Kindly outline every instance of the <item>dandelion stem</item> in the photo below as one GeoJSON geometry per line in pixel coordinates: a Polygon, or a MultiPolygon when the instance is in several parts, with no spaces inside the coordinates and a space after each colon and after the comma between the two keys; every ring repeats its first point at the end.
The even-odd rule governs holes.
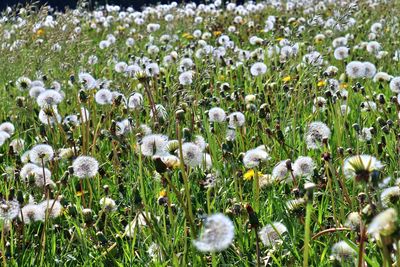
{"type": "Polygon", "coordinates": [[[254,173],[253,187],[254,199],[254,208],[255,212],[259,213],[260,192],[259,185],[259,177],[257,168],[255,168],[254,173]]]}
{"type": "MultiPolygon", "coordinates": [[[[189,225],[194,226],[193,220],[193,216],[191,199],[190,190],[188,179],[184,164],[182,146],[182,141],[181,137],[179,121],[177,119],[176,125],[177,135],[179,146],[179,150],[180,166],[184,183],[187,205],[188,216],[186,216],[190,219],[189,224],[189,225]]],[[[190,231],[193,237],[197,236],[195,235],[196,231],[195,227],[193,227],[190,231]]]]}
{"type": "Polygon", "coordinates": [[[4,243],[4,239],[5,227],[4,228],[5,222],[3,221],[2,229],[1,234],[1,249],[3,264],[3,266],[7,266],[6,256],[6,252],[4,243]]]}
{"type": "Polygon", "coordinates": [[[363,257],[364,253],[365,235],[366,231],[365,227],[361,219],[360,226],[360,240],[358,256],[358,267],[363,267],[364,265],[364,261],[363,257]]]}
{"type": "Polygon", "coordinates": [[[308,265],[309,250],[310,234],[311,213],[312,211],[312,202],[310,201],[307,202],[306,211],[305,232],[304,241],[303,263],[303,267],[307,267],[308,265]]]}
{"type": "Polygon", "coordinates": [[[258,227],[254,227],[254,231],[256,239],[256,247],[257,263],[257,267],[260,267],[261,266],[260,253],[259,240],[260,242],[258,234],[258,227]]]}
{"type": "Polygon", "coordinates": [[[351,231],[351,229],[349,228],[341,227],[339,228],[332,228],[326,229],[316,234],[312,237],[312,241],[313,240],[324,234],[329,233],[343,231],[351,231]]]}

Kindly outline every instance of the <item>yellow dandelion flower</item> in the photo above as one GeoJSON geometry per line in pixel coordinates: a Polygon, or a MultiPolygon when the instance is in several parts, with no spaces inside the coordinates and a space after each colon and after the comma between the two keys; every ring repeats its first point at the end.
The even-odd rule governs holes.
{"type": "Polygon", "coordinates": [[[36,32],[36,36],[39,37],[39,36],[43,36],[45,32],[44,29],[38,29],[36,32]]]}
{"type": "Polygon", "coordinates": [[[342,89],[344,89],[348,87],[348,84],[346,83],[342,83],[338,86],[342,89]]]}
{"type": "Polygon", "coordinates": [[[251,180],[253,178],[254,174],[255,173],[253,169],[248,170],[244,175],[243,178],[245,180],[251,180]]]}
{"type": "Polygon", "coordinates": [[[220,31],[214,31],[213,33],[214,37],[215,35],[216,37],[221,35],[223,33],[220,31]]]}
{"type": "Polygon", "coordinates": [[[318,81],[317,85],[318,87],[322,87],[326,85],[326,81],[322,80],[318,81]]]}
{"type": "Polygon", "coordinates": [[[284,81],[285,83],[290,81],[291,80],[291,76],[287,75],[289,76],[285,76],[283,79],[283,83],[284,81]]]}
{"type": "MultiPolygon", "coordinates": [[[[244,173],[243,179],[247,181],[249,181],[253,178],[255,173],[253,169],[248,170],[245,174],[244,173]]],[[[260,172],[258,172],[258,176],[261,177],[263,174],[260,172]]]]}
{"type": "Polygon", "coordinates": [[[280,41],[284,39],[283,37],[280,37],[275,39],[278,41],[280,41]]]}
{"type": "Polygon", "coordinates": [[[167,193],[165,189],[164,189],[160,191],[159,196],[160,197],[166,197],[167,195],[167,193]]]}
{"type": "Polygon", "coordinates": [[[79,197],[83,195],[83,191],[77,191],[76,193],[76,197],[77,196],[79,197]]]}
{"type": "Polygon", "coordinates": [[[193,39],[193,35],[192,35],[189,33],[184,33],[183,32],[182,37],[189,40],[193,39]]]}

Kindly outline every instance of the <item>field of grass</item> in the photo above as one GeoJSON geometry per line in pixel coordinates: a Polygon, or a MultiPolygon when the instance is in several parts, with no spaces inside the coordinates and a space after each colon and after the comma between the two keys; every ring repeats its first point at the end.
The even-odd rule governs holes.
{"type": "Polygon", "coordinates": [[[113,6],[99,7],[90,12],[82,1],[77,9],[58,13],[48,6],[38,7],[31,5],[4,10],[0,17],[0,227],[1,231],[0,260],[3,266],[305,266],[400,266],[400,178],[399,174],[400,154],[400,41],[399,1],[282,1],[248,2],[242,5],[217,1],[204,4],[171,4],[145,7],[140,11],[113,6]]]}

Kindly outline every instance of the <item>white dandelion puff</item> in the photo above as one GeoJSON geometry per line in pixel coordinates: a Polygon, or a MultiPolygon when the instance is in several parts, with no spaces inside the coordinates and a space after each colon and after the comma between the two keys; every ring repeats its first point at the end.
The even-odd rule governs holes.
{"type": "Polygon", "coordinates": [[[94,158],[89,156],[80,156],[74,160],[72,165],[74,173],[74,175],[81,179],[86,178],[91,178],[95,176],[98,173],[99,165],[98,161],[94,158]]]}
{"type": "Polygon", "coordinates": [[[279,222],[274,222],[265,226],[261,229],[260,230],[258,234],[263,244],[268,247],[272,247],[279,244],[283,241],[282,239],[282,235],[287,232],[287,229],[285,225],[279,222]]]}
{"type": "Polygon", "coordinates": [[[221,251],[226,249],[230,246],[233,241],[234,237],[234,226],[231,220],[226,216],[222,214],[215,214],[206,218],[202,232],[197,240],[193,241],[194,246],[201,252],[214,252],[221,251]]]}

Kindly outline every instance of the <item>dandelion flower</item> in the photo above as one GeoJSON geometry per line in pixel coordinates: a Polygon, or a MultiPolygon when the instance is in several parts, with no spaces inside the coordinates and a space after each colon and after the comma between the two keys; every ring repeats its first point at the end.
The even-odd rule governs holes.
{"type": "Polygon", "coordinates": [[[346,72],[349,77],[354,79],[357,78],[361,78],[364,76],[365,72],[365,67],[363,63],[358,61],[353,61],[349,63],[348,63],[346,67],[346,72]]]}
{"type": "Polygon", "coordinates": [[[58,91],[50,89],[43,92],[38,96],[36,100],[38,105],[43,108],[50,107],[57,105],[63,100],[63,97],[58,91]]]}
{"type": "Polygon", "coordinates": [[[218,213],[207,217],[205,221],[203,230],[198,239],[193,242],[194,246],[201,252],[216,252],[221,251],[226,249],[230,246],[233,241],[234,235],[234,226],[231,220],[226,216],[222,214],[218,213]]]}
{"type": "Polygon", "coordinates": [[[11,220],[18,216],[20,209],[19,204],[18,202],[13,200],[11,201],[2,200],[1,202],[0,200],[0,219],[3,220],[11,220]]]}
{"type": "Polygon", "coordinates": [[[319,148],[321,143],[325,138],[329,138],[331,134],[331,132],[329,128],[325,123],[321,122],[313,122],[308,126],[307,131],[305,137],[308,150],[309,149],[315,149],[319,148]]]}
{"type": "Polygon", "coordinates": [[[37,204],[40,206],[47,212],[49,217],[54,218],[55,218],[61,215],[62,213],[63,208],[59,200],[49,199],[37,204]]]}
{"type": "Polygon", "coordinates": [[[141,144],[140,146],[141,152],[144,156],[148,156],[150,157],[156,155],[161,156],[166,155],[167,151],[168,137],[164,135],[158,134],[149,134],[151,135],[147,135],[141,140],[141,144]]]}
{"type": "Polygon", "coordinates": [[[390,82],[390,89],[392,92],[397,94],[400,93],[400,77],[394,77],[390,82]]]}
{"type": "Polygon", "coordinates": [[[21,221],[22,219],[25,224],[29,224],[36,221],[44,221],[45,219],[45,210],[41,205],[31,204],[27,204],[21,209],[22,213],[22,217],[20,213],[19,216],[19,218],[21,221]]]}
{"type": "Polygon", "coordinates": [[[383,168],[383,164],[378,160],[374,157],[369,155],[356,155],[346,159],[344,163],[343,168],[344,173],[347,178],[354,178],[358,181],[368,181],[370,174],[374,171],[378,171],[383,168]]]}
{"type": "Polygon", "coordinates": [[[188,142],[189,143],[184,143],[182,146],[182,157],[185,164],[191,167],[195,167],[200,165],[203,161],[203,155],[202,150],[199,146],[194,143],[188,142]]]}
{"type": "Polygon", "coordinates": [[[286,231],[287,233],[287,229],[285,225],[279,222],[274,222],[270,224],[269,224],[261,229],[258,234],[263,244],[268,247],[272,247],[282,242],[282,236],[286,231]]]}
{"type": "Polygon", "coordinates": [[[296,159],[296,160],[293,164],[293,173],[297,178],[297,176],[304,177],[312,176],[314,168],[315,164],[312,158],[304,156],[300,156],[300,157],[296,159]]]}
{"type": "Polygon", "coordinates": [[[108,212],[115,211],[117,208],[116,204],[114,200],[108,197],[104,197],[100,199],[99,203],[102,208],[106,211],[108,212]]]}
{"type": "Polygon", "coordinates": [[[352,248],[344,241],[340,241],[336,243],[335,243],[332,248],[331,258],[334,260],[341,262],[345,262],[347,261],[354,260],[357,254],[357,252],[352,248]]]}
{"type": "Polygon", "coordinates": [[[397,203],[400,199],[400,187],[398,186],[392,186],[394,187],[389,187],[385,189],[381,192],[380,198],[383,206],[386,207],[392,206],[392,205],[397,203]]]}
{"type": "Polygon", "coordinates": [[[101,89],[95,93],[95,99],[96,103],[100,104],[101,105],[111,104],[112,102],[112,94],[110,90],[106,89],[101,89]]]}
{"type": "Polygon", "coordinates": [[[98,161],[94,158],[89,156],[80,156],[74,160],[72,165],[74,173],[74,175],[82,179],[85,178],[91,178],[95,176],[98,173],[99,165],[98,161]]]}
{"type": "Polygon", "coordinates": [[[240,127],[242,127],[245,123],[245,117],[243,113],[239,112],[235,112],[233,113],[232,113],[227,117],[229,126],[233,128],[240,127]]]}
{"type": "Polygon", "coordinates": [[[54,156],[54,152],[52,147],[50,145],[44,144],[40,144],[35,146],[30,150],[29,155],[30,161],[33,163],[41,165],[46,162],[52,160],[54,156]]]}
{"type": "Polygon", "coordinates": [[[6,132],[10,136],[14,134],[15,128],[13,124],[9,122],[5,122],[0,124],[0,131],[6,132]]]}
{"type": "Polygon", "coordinates": [[[218,107],[213,107],[215,108],[211,108],[208,112],[209,120],[211,122],[224,122],[226,118],[226,114],[224,110],[223,109],[218,107]]]}
{"type": "Polygon", "coordinates": [[[287,160],[283,160],[276,164],[272,171],[272,176],[276,179],[280,181],[287,180],[285,179],[292,180],[292,178],[290,175],[288,179],[288,177],[289,171],[286,164],[287,160]]]}
{"type": "Polygon", "coordinates": [[[380,236],[388,236],[394,233],[397,227],[396,225],[398,216],[397,211],[393,208],[389,208],[375,216],[369,225],[367,231],[367,233],[372,235],[376,239],[380,239],[380,236]]]}
{"type": "Polygon", "coordinates": [[[243,163],[246,168],[252,168],[257,167],[260,163],[269,159],[270,158],[268,153],[263,149],[259,148],[254,148],[256,149],[252,149],[246,152],[243,158],[243,163]]]}
{"type": "Polygon", "coordinates": [[[260,62],[255,62],[251,67],[250,71],[253,76],[259,76],[265,74],[267,70],[267,66],[264,63],[260,62]]]}

